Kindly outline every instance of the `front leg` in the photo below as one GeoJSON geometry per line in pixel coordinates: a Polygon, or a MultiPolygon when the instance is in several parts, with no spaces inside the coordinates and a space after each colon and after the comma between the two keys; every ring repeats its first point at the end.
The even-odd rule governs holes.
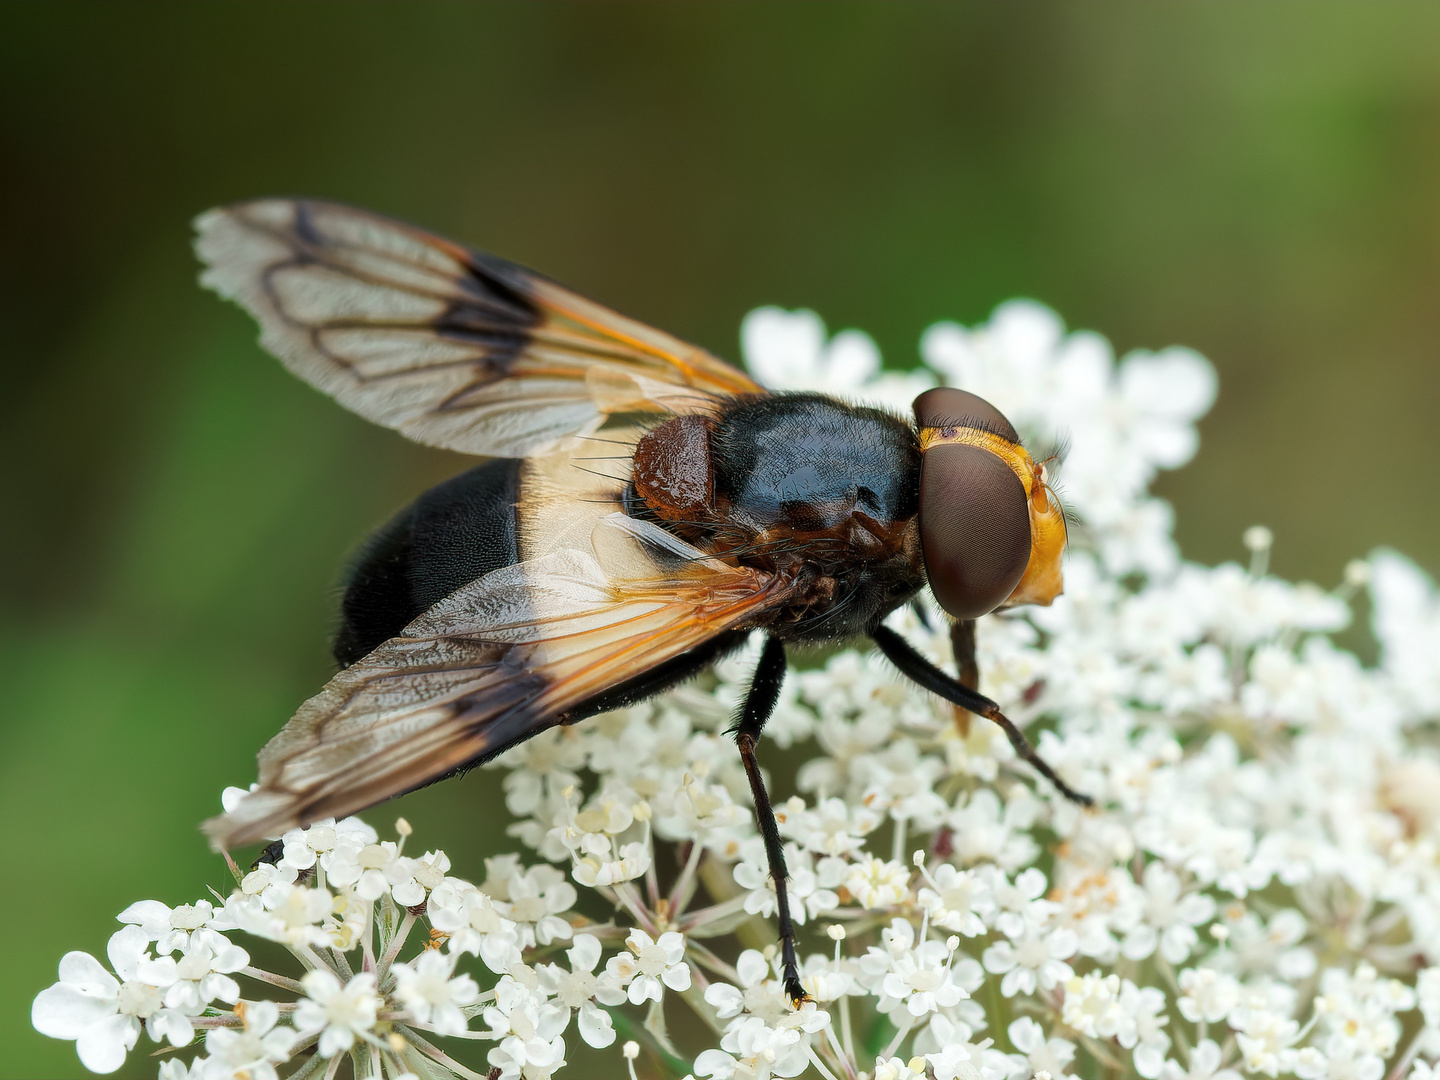
{"type": "Polygon", "coordinates": [[[786,673],[786,659],[783,644],[773,636],[767,639],[753,675],[751,685],[735,723],[732,727],[752,791],[756,816],[776,894],[777,918],[782,954],[782,969],[785,992],[797,1006],[808,998],[800,982],[793,921],[791,917],[787,889],[787,873],[781,840],[770,800],[759,768],[756,751],[763,727],[774,711],[786,673]]]}
{"type": "Polygon", "coordinates": [[[959,706],[993,721],[1003,729],[1016,752],[1048,779],[1064,797],[1083,806],[1093,806],[1094,799],[1071,789],[1036,752],[1020,730],[1001,711],[996,703],[963,684],[928,661],[896,632],[882,625],[871,635],[881,650],[899,670],[922,687],[959,706]]]}
{"type": "MultiPolygon", "coordinates": [[[[962,619],[954,622],[951,628],[950,636],[960,684],[972,690],[978,690],[979,676],[977,657],[976,620],[962,619]]],[[[956,721],[962,737],[969,736],[971,712],[956,705],[956,721]]]]}

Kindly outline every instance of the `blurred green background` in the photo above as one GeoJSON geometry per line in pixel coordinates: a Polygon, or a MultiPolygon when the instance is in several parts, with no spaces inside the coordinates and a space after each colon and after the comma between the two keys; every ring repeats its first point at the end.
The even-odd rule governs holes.
{"type": "MultiPolygon", "coordinates": [[[[1185,554],[1208,563],[1241,556],[1240,531],[1260,521],[1276,530],[1275,570],[1333,585],[1347,559],[1389,542],[1440,572],[1440,6],[1250,3],[854,6],[6,4],[0,11],[0,120],[5,158],[0,348],[4,363],[0,781],[6,976],[0,983],[0,1076],[57,1077],[80,1073],[73,1047],[31,1033],[27,1009],[67,948],[102,953],[116,912],[139,896],[185,902],[224,877],[195,829],[226,784],[252,779],[254,751],[326,677],[337,573],[351,547],[402,503],[466,463],[365,424],[292,378],[258,349],[250,320],[195,285],[188,221],[211,204],[273,192],[327,196],[385,211],[534,266],[598,299],[734,358],[741,315],[762,302],[816,308],[832,325],[870,330],[890,364],[913,364],[920,330],[939,317],[978,322],[1007,297],[1033,296],[1127,348],[1190,344],[1217,363],[1222,387],[1196,462],[1159,486],[1176,503],[1185,554]]],[[[499,792],[480,773],[371,814],[382,825],[403,808],[425,846],[444,845],[468,875],[498,843],[499,792]]],[[[123,1076],[154,1076],[154,1064],[136,1054],[123,1076]]]]}

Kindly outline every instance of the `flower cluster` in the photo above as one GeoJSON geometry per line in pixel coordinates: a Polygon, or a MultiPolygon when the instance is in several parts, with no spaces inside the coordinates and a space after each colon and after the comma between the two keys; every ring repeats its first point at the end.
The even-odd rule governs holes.
{"type": "MultiPolygon", "coordinates": [[[[1147,493],[1156,470],[1181,466],[1197,449],[1195,425],[1216,393],[1211,366],[1185,349],[1115,359],[1103,338],[1072,332],[1040,305],[1012,302],[975,330],[939,323],[922,337],[923,369],[885,375],[873,342],[855,330],[831,338],[813,313],[760,309],[742,333],[751,368],[773,387],[820,388],[905,409],[917,391],[944,381],[990,397],[1034,447],[1068,436],[1060,493],[1076,513],[1063,596],[1048,608],[997,612],[978,623],[981,687],[1025,730],[1066,783],[1095,797],[1092,811],[1067,802],[1027,767],[998,730],[910,686],[873,652],[846,649],[788,678],[760,752],[796,762],[795,795],[776,799],[809,1002],[796,1009],[782,992],[772,924],[776,900],[738,758],[723,731],[745,691],[758,646],[722,662],[711,676],[644,704],[542,734],[496,760],[517,848],[467,881],[442,853],[407,854],[408,824],[390,842],[358,819],[322,822],[282,836],[228,894],[174,908],[146,900],[122,912],[104,964],[84,952],[63,957],[58,982],[35,998],[33,1023],[44,1034],[72,1040],[86,1068],[113,1072],[141,1038],[195,1052],[165,1057],[162,1077],[334,1076],[344,1060],[355,1077],[483,1076],[548,1080],[578,1040],[602,1051],[626,1034],[616,1072],[747,1080],[808,1075],[831,1080],[1015,1080],[1136,1076],[1195,1080],[1440,1078],[1440,593],[1420,569],[1392,551],[1353,564],[1333,592],[1267,575],[1268,531],[1248,531],[1249,566],[1185,564],[1172,541],[1170,508],[1147,493]],[[1381,661],[1368,668],[1329,637],[1350,621],[1349,598],[1368,585],[1381,661]],[[293,966],[274,972],[251,961],[260,950],[293,966]]],[[[889,623],[940,665],[954,663],[945,617],[925,601],[894,613],[889,623]]]]}

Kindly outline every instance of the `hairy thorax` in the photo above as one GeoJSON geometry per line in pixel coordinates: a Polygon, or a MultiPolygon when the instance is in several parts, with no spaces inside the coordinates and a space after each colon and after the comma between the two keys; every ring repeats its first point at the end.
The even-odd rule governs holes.
{"type": "Polygon", "coordinates": [[[797,394],[734,403],[715,416],[679,416],[663,422],[640,439],[634,454],[632,483],[625,499],[628,512],[653,519],[687,541],[727,561],[775,574],[790,587],[791,600],[764,613],[759,624],[787,641],[826,640],[865,632],[925,583],[916,517],[920,452],[910,425],[878,410],[855,408],[819,395],[797,394]]]}

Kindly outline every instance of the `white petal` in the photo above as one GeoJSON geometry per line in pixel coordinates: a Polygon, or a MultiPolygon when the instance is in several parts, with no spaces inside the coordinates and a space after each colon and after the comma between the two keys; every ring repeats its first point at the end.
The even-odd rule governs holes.
{"type": "Polygon", "coordinates": [[[792,312],[776,307],[762,307],[747,314],[742,323],[741,336],[747,367],[763,383],[775,389],[813,388],[819,376],[819,362],[825,339],[825,328],[822,320],[813,311],[803,310],[792,312]]]}
{"type": "Polygon", "coordinates": [[[1153,355],[1140,353],[1127,358],[1121,365],[1119,379],[1121,391],[1127,399],[1153,413],[1188,421],[1203,415],[1214,403],[1218,388],[1218,381],[1213,365],[1202,356],[1189,349],[1174,347],[1153,355]]]}
{"type": "Polygon", "coordinates": [[[609,1013],[592,1002],[586,1002],[580,1007],[577,1025],[582,1039],[590,1046],[596,1048],[604,1048],[612,1045],[616,1037],[613,1027],[612,1019],[609,1013]]]}
{"type": "Polygon", "coordinates": [[[1150,956],[1156,949],[1157,935],[1154,927],[1143,924],[1134,928],[1127,936],[1122,945],[1123,955],[1132,960],[1140,960],[1150,956]]]}
{"type": "Polygon", "coordinates": [[[1008,1032],[1011,1041],[1017,1050],[1024,1054],[1032,1054],[1045,1045],[1042,1027],[1033,1018],[1025,1017],[1016,1020],[1009,1025],[1008,1032]]]}
{"type": "Polygon", "coordinates": [[[238,1000],[240,995],[240,988],[237,982],[229,976],[217,973],[212,973],[200,982],[200,995],[206,1003],[212,1000],[217,999],[232,1004],[238,1000]]]}
{"type": "Polygon", "coordinates": [[[89,953],[73,951],[61,958],[58,971],[60,981],[91,995],[99,997],[112,997],[119,991],[120,983],[89,953]]]}
{"type": "Polygon", "coordinates": [[[42,1034],[53,1038],[70,1040],[78,1038],[82,1032],[117,1012],[114,997],[105,998],[86,993],[68,983],[58,983],[36,995],[32,1005],[31,1022],[33,1027],[42,1034]]]}
{"type": "Polygon", "coordinates": [[[547,909],[554,915],[571,909],[578,900],[578,893],[570,883],[565,881],[560,881],[549,887],[546,891],[545,897],[547,909]]]}
{"type": "Polygon", "coordinates": [[[548,1005],[540,1009],[540,1022],[536,1026],[536,1034],[543,1040],[553,1040],[563,1034],[570,1023],[570,1010],[562,1005],[548,1005]]]}
{"type": "Polygon", "coordinates": [[[122,979],[130,979],[134,977],[139,963],[149,944],[150,940],[141,927],[134,925],[127,925],[111,936],[107,945],[107,954],[114,972],[122,979]]]}
{"type": "Polygon", "coordinates": [[[297,1028],[309,1032],[318,1031],[326,1024],[326,1015],[324,1007],[308,999],[303,999],[296,1003],[296,1008],[293,1015],[293,1022],[297,1028]]]}
{"type": "Polygon", "coordinates": [[[740,990],[728,984],[714,983],[707,987],[704,995],[706,1002],[716,1008],[717,1015],[723,1020],[736,1016],[743,1010],[744,998],[740,990]]]}
{"type": "Polygon", "coordinates": [[[271,1031],[265,1035],[261,1041],[261,1046],[265,1053],[277,1060],[286,1060],[294,1044],[300,1037],[299,1033],[288,1028],[281,1027],[271,1031]]]}
{"type": "Polygon", "coordinates": [[[140,925],[153,940],[171,929],[171,908],[157,900],[142,900],[132,904],[117,916],[117,920],[123,923],[140,925]]]}
{"type": "Polygon", "coordinates": [[[194,1030],[188,1017],[173,1009],[162,1009],[151,1016],[147,1022],[147,1029],[152,1039],[156,1041],[168,1040],[173,1046],[186,1046],[193,1040],[194,1030]]]}
{"type": "Polygon", "coordinates": [[[1082,404],[1098,406],[1109,390],[1114,356],[1108,341],[1096,334],[1080,333],[1071,336],[1061,351],[1054,372],[1058,392],[1075,408],[1082,404]]]}
{"type": "Polygon", "coordinates": [[[737,1062],[731,1055],[716,1049],[702,1051],[694,1063],[695,1072],[700,1075],[710,1077],[714,1080],[728,1080],[735,1075],[737,1062]]]}
{"type": "Polygon", "coordinates": [[[458,1007],[452,1004],[445,1004],[435,1008],[431,1020],[431,1026],[438,1034],[447,1035],[454,1035],[464,1032],[467,1028],[464,1015],[458,1007]]]}
{"type": "Polygon", "coordinates": [[[337,976],[332,972],[323,968],[316,968],[302,977],[301,981],[303,989],[307,996],[317,1002],[323,1004],[342,989],[342,985],[337,976]]]}
{"type": "Polygon", "coordinates": [[[638,1005],[647,1000],[661,1001],[663,997],[663,989],[660,981],[652,977],[643,975],[635,978],[628,987],[628,998],[632,1004],[638,1005]]]}
{"type": "Polygon", "coordinates": [[[742,985],[748,988],[758,985],[768,977],[770,970],[768,963],[759,951],[752,949],[746,949],[739,957],[736,965],[736,969],[742,985]]]}
{"type": "Polygon", "coordinates": [[[829,389],[837,393],[857,390],[880,370],[881,358],[877,347],[870,335],[858,330],[845,330],[835,336],[826,350],[824,375],[829,389]]]}
{"type": "Polygon", "coordinates": [[[349,1049],[354,1044],[354,1033],[348,1028],[344,1028],[332,1025],[326,1028],[320,1036],[317,1049],[322,1057],[329,1058],[349,1049]]]}
{"type": "Polygon", "coordinates": [[[969,385],[974,382],[969,369],[973,366],[975,358],[969,331],[953,322],[943,321],[931,325],[922,334],[920,342],[920,353],[926,365],[949,376],[950,382],[955,385],[969,385]]]}
{"type": "Polygon", "coordinates": [[[111,1073],[120,1068],[128,1052],[138,1040],[140,1025],[133,1017],[115,1015],[90,1026],[77,1039],[76,1050],[82,1064],[93,1073],[111,1073]]]}
{"type": "Polygon", "coordinates": [[[367,901],[374,901],[384,894],[388,884],[383,874],[373,869],[363,872],[355,886],[355,893],[367,901]]]}
{"type": "Polygon", "coordinates": [[[425,892],[424,887],[412,881],[395,886],[392,891],[392,895],[396,903],[404,907],[414,907],[424,902],[425,898],[425,892]]]}
{"type": "Polygon", "coordinates": [[[557,940],[568,940],[572,937],[573,929],[568,922],[556,915],[546,915],[536,923],[535,930],[538,941],[542,945],[548,945],[557,940]]]}
{"type": "Polygon", "coordinates": [[[278,1019],[279,1013],[278,1006],[274,1002],[263,1000],[247,1003],[245,1021],[248,1028],[254,1033],[263,1035],[273,1028],[278,1019]]]}
{"type": "Polygon", "coordinates": [[[222,792],[222,809],[228,813],[236,808],[242,799],[259,785],[254,784],[247,788],[232,786],[226,787],[222,792]]]}
{"type": "Polygon", "coordinates": [[[598,975],[595,996],[602,1005],[613,1006],[622,1004],[626,999],[626,992],[615,975],[607,971],[598,975]]]}
{"type": "Polygon", "coordinates": [[[690,988],[691,982],[691,974],[687,964],[680,963],[668,968],[662,974],[661,978],[666,986],[678,992],[682,992],[690,988]]]}
{"type": "Polygon", "coordinates": [[[684,936],[675,931],[671,931],[661,934],[656,944],[665,951],[667,965],[677,963],[684,957],[684,936]]]}
{"type": "Polygon", "coordinates": [[[236,972],[250,963],[250,957],[246,950],[229,942],[228,939],[223,939],[224,945],[217,949],[213,963],[213,969],[218,972],[227,973],[236,972]]]}
{"type": "Polygon", "coordinates": [[[1043,361],[1057,348],[1064,333],[1064,324],[1056,313],[1042,304],[1028,300],[1013,300],[1000,305],[991,316],[988,330],[1001,348],[1017,360],[1034,364],[1043,361]]]}
{"type": "Polygon", "coordinates": [[[1193,427],[1177,425],[1170,423],[1146,422],[1137,425],[1134,434],[1135,449],[1148,460],[1163,468],[1175,468],[1186,463],[1194,456],[1199,444],[1198,434],[1193,427]]]}
{"type": "Polygon", "coordinates": [[[601,956],[601,944],[593,934],[579,934],[574,937],[572,945],[566,953],[573,971],[593,972],[601,956]]]}
{"type": "Polygon", "coordinates": [[[209,999],[202,999],[195,983],[185,981],[176,983],[167,989],[163,997],[163,1004],[166,1009],[178,1010],[196,1015],[203,1009],[209,999]]]}
{"type": "Polygon", "coordinates": [[[170,986],[177,980],[177,964],[173,957],[167,956],[156,959],[145,957],[136,962],[134,977],[141,981],[161,988],[170,986]]]}

